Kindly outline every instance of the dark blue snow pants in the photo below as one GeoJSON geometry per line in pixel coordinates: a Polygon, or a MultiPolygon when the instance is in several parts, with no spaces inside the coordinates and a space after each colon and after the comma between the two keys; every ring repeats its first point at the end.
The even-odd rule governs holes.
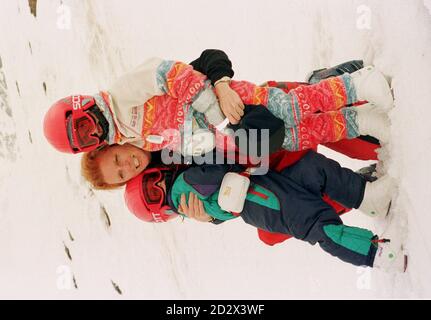
{"type": "MultiPolygon", "coordinates": [[[[343,168],[335,161],[313,151],[309,151],[303,158],[293,165],[283,170],[282,175],[286,176],[295,183],[320,198],[324,192],[332,199],[349,208],[358,208],[362,202],[366,181],[358,174],[347,168],[343,168]]],[[[340,218],[333,208],[322,200],[318,215],[312,214],[312,222],[309,226],[308,231],[302,239],[312,244],[319,243],[322,249],[346,262],[360,266],[372,266],[376,252],[377,246],[372,242],[376,237],[371,231],[355,227],[350,227],[343,224],[340,218]]]]}

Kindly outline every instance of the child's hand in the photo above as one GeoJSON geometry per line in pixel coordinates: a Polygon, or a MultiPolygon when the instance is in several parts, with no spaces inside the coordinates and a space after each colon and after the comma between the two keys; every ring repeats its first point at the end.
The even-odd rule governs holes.
{"type": "Polygon", "coordinates": [[[203,203],[196,195],[191,192],[189,194],[189,202],[188,206],[186,202],[186,198],[185,194],[182,194],[180,200],[179,212],[183,214],[192,219],[202,222],[208,222],[212,220],[212,217],[206,213],[204,208],[203,203]]]}
{"type": "Polygon", "coordinates": [[[238,94],[234,90],[230,88],[229,84],[225,82],[221,82],[216,85],[215,89],[220,105],[221,110],[228,119],[231,124],[238,124],[241,118],[244,114],[244,105],[238,94]]]}

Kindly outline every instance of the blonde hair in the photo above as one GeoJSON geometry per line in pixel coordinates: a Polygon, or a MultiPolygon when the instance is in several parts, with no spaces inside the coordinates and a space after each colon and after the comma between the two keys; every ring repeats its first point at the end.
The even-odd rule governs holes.
{"type": "Polygon", "coordinates": [[[81,173],[84,178],[91,184],[94,189],[101,190],[110,190],[118,188],[125,185],[127,181],[115,184],[109,184],[104,181],[103,176],[100,169],[99,156],[105,152],[109,147],[109,146],[104,147],[104,148],[84,153],[81,160],[81,173]]]}

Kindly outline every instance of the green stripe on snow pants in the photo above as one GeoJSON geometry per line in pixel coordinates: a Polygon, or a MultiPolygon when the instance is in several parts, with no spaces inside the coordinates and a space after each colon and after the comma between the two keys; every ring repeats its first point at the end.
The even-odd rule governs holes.
{"type": "Polygon", "coordinates": [[[333,222],[321,216],[318,221],[314,224],[304,241],[307,241],[313,244],[317,242],[322,249],[345,262],[358,266],[373,266],[374,258],[377,250],[377,246],[372,241],[375,237],[371,231],[355,227],[344,226],[335,211],[333,222]]]}

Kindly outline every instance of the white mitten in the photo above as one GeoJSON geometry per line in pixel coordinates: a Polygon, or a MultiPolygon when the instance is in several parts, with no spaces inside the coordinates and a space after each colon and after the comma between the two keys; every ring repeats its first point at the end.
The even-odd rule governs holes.
{"type": "Polygon", "coordinates": [[[238,213],[242,212],[245,202],[250,183],[250,179],[248,177],[241,175],[237,173],[229,172],[224,177],[220,189],[218,197],[218,203],[222,209],[229,212],[233,212],[238,213]]]}
{"type": "Polygon", "coordinates": [[[192,135],[188,136],[184,136],[183,146],[182,153],[185,156],[199,156],[207,153],[211,151],[215,148],[215,138],[214,134],[210,131],[205,129],[199,129],[194,131],[192,135]]]}
{"type": "Polygon", "coordinates": [[[205,114],[207,120],[211,125],[216,126],[220,125],[223,121],[226,118],[220,108],[217,98],[213,91],[209,88],[205,88],[207,89],[203,90],[192,104],[193,109],[204,114],[205,114]]]}

